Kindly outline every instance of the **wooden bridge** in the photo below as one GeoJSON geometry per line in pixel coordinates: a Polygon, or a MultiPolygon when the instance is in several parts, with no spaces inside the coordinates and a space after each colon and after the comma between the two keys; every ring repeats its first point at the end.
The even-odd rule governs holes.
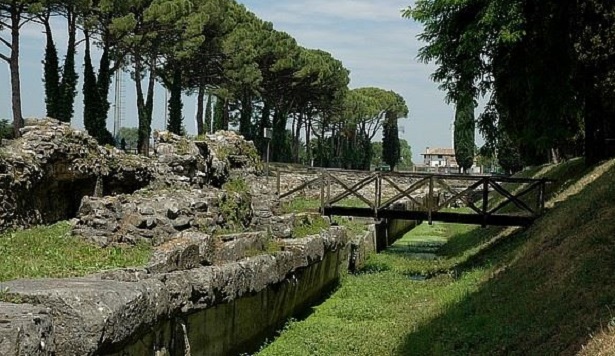
{"type": "Polygon", "coordinates": [[[532,179],[479,175],[450,175],[415,173],[376,172],[321,169],[310,171],[308,180],[295,187],[287,187],[286,191],[281,191],[281,177],[291,172],[277,171],[277,192],[280,202],[296,194],[305,194],[309,190],[319,190],[320,212],[325,215],[368,217],[379,219],[401,219],[427,221],[431,224],[434,221],[471,224],[509,226],[522,226],[530,224],[543,213],[544,207],[546,185],[551,181],[544,179],[532,179]]]}

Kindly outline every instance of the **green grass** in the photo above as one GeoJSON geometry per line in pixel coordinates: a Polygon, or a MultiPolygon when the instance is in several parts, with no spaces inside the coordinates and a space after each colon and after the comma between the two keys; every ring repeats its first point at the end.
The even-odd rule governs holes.
{"type": "Polygon", "coordinates": [[[315,198],[309,198],[300,196],[296,196],[290,200],[282,201],[280,204],[280,209],[282,214],[296,213],[303,212],[315,212],[319,211],[321,203],[319,199],[315,198]]]}
{"type": "Polygon", "coordinates": [[[559,166],[536,170],[530,174],[561,178],[550,188],[549,195],[563,193],[552,198],[547,213],[528,229],[488,229],[442,224],[422,225],[399,241],[385,253],[370,258],[363,274],[345,276],[339,289],[306,320],[291,322],[278,339],[262,350],[261,355],[542,355],[576,354],[584,344],[594,353],[610,354],[613,350],[610,328],[615,312],[615,207],[612,200],[615,195],[615,161],[588,172],[577,160],[559,166]],[[434,275],[425,281],[414,281],[412,277],[418,273],[434,275]],[[422,258],[421,254],[432,254],[429,260],[422,258]],[[589,335],[603,335],[594,340],[589,335]]]}
{"type": "Polygon", "coordinates": [[[362,274],[345,276],[341,286],[326,302],[315,308],[314,314],[304,321],[294,321],[289,324],[279,338],[261,351],[260,355],[385,355],[395,353],[397,346],[402,345],[406,332],[415,328],[422,322],[440,314],[445,306],[456,302],[478,288],[479,282],[485,275],[480,271],[474,271],[464,274],[458,281],[449,275],[441,275],[424,282],[415,281],[411,278],[415,271],[423,266],[423,261],[407,257],[420,245],[434,244],[440,246],[446,242],[451,233],[459,231],[469,232],[477,229],[466,226],[461,227],[445,224],[430,226],[423,224],[395,244],[395,249],[383,254],[371,256],[362,274]]]}
{"type": "Polygon", "coordinates": [[[319,216],[312,218],[308,218],[304,221],[299,222],[293,227],[291,235],[294,238],[303,238],[307,236],[312,235],[319,234],[323,230],[327,229],[330,226],[327,220],[319,216]]]}
{"type": "MultiPolygon", "coordinates": [[[[318,212],[321,206],[321,202],[319,198],[311,198],[300,196],[296,196],[291,199],[280,202],[280,212],[283,214],[305,212],[318,212]]],[[[333,205],[335,206],[354,207],[368,207],[365,203],[359,199],[355,197],[350,197],[342,200],[333,205]]]]}
{"type": "Polygon", "coordinates": [[[338,225],[343,226],[347,228],[351,235],[359,235],[367,231],[369,224],[374,222],[354,218],[342,217],[334,216],[336,217],[332,217],[332,221],[338,225]]]}
{"type": "Polygon", "coordinates": [[[41,278],[52,277],[57,278],[81,276],[103,270],[117,268],[145,265],[149,260],[151,253],[151,247],[145,244],[140,244],[132,247],[126,246],[101,248],[70,235],[70,225],[64,221],[54,225],[29,229],[0,235],[0,281],[4,281],[23,278],[41,278]]]}

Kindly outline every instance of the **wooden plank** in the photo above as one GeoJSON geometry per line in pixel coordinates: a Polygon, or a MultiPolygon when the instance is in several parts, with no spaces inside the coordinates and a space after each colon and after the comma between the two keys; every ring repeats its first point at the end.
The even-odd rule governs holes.
{"type": "Polygon", "coordinates": [[[404,197],[408,198],[416,204],[420,206],[423,205],[410,195],[413,192],[417,190],[425,184],[429,178],[425,178],[411,185],[408,189],[404,190],[397,185],[393,182],[386,176],[382,176],[382,179],[389,183],[392,186],[400,192],[400,193],[389,199],[384,203],[379,206],[379,209],[383,209],[387,208],[394,203],[400,199],[404,197]]]}
{"type": "Polygon", "coordinates": [[[359,208],[355,207],[330,206],[329,206],[324,207],[324,215],[331,216],[343,216],[366,217],[374,217],[374,211],[372,208],[360,207],[359,208]]]}
{"type": "MultiPolygon", "coordinates": [[[[474,191],[477,187],[481,185],[481,184],[480,180],[464,190],[460,192],[455,196],[452,197],[448,199],[442,203],[437,207],[437,210],[440,210],[447,205],[457,199],[458,199],[468,195],[467,194],[474,191]]],[[[466,204],[470,203],[470,202],[466,200],[466,204]]]]}
{"type": "Polygon", "coordinates": [[[427,205],[428,209],[428,221],[429,225],[432,225],[433,219],[433,202],[434,182],[434,178],[432,175],[429,180],[429,186],[428,201],[427,205]]]}
{"type": "MultiPolygon", "coordinates": [[[[467,214],[448,212],[432,212],[432,220],[435,221],[451,223],[457,223],[478,225],[482,225],[485,221],[487,225],[498,226],[526,226],[530,224],[534,221],[534,217],[523,216],[501,215],[490,215],[485,218],[481,215],[475,214],[467,214]]],[[[412,220],[428,220],[428,212],[422,211],[404,211],[387,209],[379,212],[380,218],[412,220]]]]}
{"type": "Polygon", "coordinates": [[[276,191],[277,192],[278,198],[280,198],[281,192],[281,172],[279,168],[277,170],[276,187],[277,188],[276,191]]]}
{"type": "Polygon", "coordinates": [[[319,177],[317,178],[315,178],[307,182],[302,184],[299,186],[293,189],[288,192],[281,195],[279,195],[279,199],[282,199],[291,195],[299,191],[304,189],[308,186],[320,181],[321,178],[319,177]]]}
{"type": "MultiPolygon", "coordinates": [[[[374,176],[369,176],[371,177],[367,177],[362,180],[358,182],[353,186],[350,189],[354,191],[357,191],[361,189],[374,181],[377,178],[374,176]]],[[[332,205],[346,198],[351,195],[353,194],[349,191],[345,191],[341,193],[334,197],[329,200],[329,204],[332,205]]]]}
{"type": "Polygon", "coordinates": [[[504,196],[508,200],[503,202],[495,208],[488,213],[493,214],[501,209],[508,204],[513,203],[519,208],[528,212],[533,215],[537,215],[537,213],[526,204],[518,198],[526,194],[536,188],[538,184],[534,184],[521,193],[514,195],[512,194],[495,182],[490,182],[492,187],[499,193],[504,196]]]}
{"type": "Polygon", "coordinates": [[[329,174],[328,175],[328,176],[344,188],[345,190],[350,192],[364,202],[371,208],[374,209],[375,205],[359,193],[352,190],[343,182],[333,175],[329,174]]]}
{"type": "Polygon", "coordinates": [[[375,191],[375,202],[374,206],[375,218],[377,218],[378,214],[378,207],[380,206],[381,198],[381,184],[382,182],[380,174],[376,173],[376,177],[375,186],[376,184],[375,191]]]}
{"type": "Polygon", "coordinates": [[[482,183],[483,185],[483,194],[482,199],[483,199],[482,203],[483,203],[481,214],[483,216],[483,220],[482,227],[486,227],[487,222],[486,221],[489,214],[488,214],[489,192],[489,182],[490,184],[489,178],[485,178],[482,183]]]}
{"type": "MultiPolygon", "coordinates": [[[[533,217],[524,216],[502,215],[489,215],[485,218],[484,216],[476,214],[465,214],[449,212],[432,212],[432,221],[478,225],[482,225],[485,221],[487,225],[496,226],[526,226],[530,224],[534,221],[533,217]]],[[[426,221],[429,217],[429,213],[425,211],[408,211],[389,209],[378,211],[379,218],[426,221]]],[[[369,208],[337,207],[325,207],[325,215],[332,216],[345,216],[368,217],[373,217],[374,211],[369,208]]]]}

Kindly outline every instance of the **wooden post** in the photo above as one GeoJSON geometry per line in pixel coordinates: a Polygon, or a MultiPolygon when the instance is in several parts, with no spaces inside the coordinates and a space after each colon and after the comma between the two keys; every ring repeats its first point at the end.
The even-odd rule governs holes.
{"type": "Polygon", "coordinates": [[[545,203],[545,194],[546,184],[544,180],[542,180],[540,185],[539,192],[539,199],[538,214],[539,216],[543,214],[544,213],[545,203]]]}
{"type": "Polygon", "coordinates": [[[489,193],[489,178],[484,178],[483,181],[483,199],[482,210],[483,220],[482,227],[485,228],[487,224],[488,203],[489,193]]]}
{"type": "Polygon", "coordinates": [[[432,219],[433,205],[434,182],[434,179],[433,174],[431,177],[430,175],[429,185],[429,189],[427,205],[428,209],[428,223],[429,225],[433,225],[432,219]]]}
{"type": "Polygon", "coordinates": [[[276,169],[276,189],[278,198],[280,197],[281,193],[281,172],[279,167],[277,168],[276,169]]]}
{"type": "Polygon", "coordinates": [[[323,170],[321,170],[320,173],[321,178],[320,183],[321,190],[320,194],[321,202],[321,214],[324,214],[325,202],[325,174],[323,170]]]}
{"type": "Polygon", "coordinates": [[[331,206],[330,201],[331,203],[331,182],[327,173],[326,183],[327,187],[326,205],[327,206],[331,206]]]}
{"type": "Polygon", "coordinates": [[[378,219],[378,212],[380,204],[381,196],[381,183],[382,185],[380,173],[376,173],[375,188],[375,195],[374,200],[375,198],[374,211],[374,217],[378,219]]]}

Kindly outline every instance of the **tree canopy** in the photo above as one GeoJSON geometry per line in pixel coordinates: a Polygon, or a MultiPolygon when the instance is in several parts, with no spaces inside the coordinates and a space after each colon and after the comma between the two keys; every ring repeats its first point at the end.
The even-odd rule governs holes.
{"type": "Polygon", "coordinates": [[[407,106],[399,94],[379,88],[349,89],[349,72],[339,60],[326,51],[301,47],[290,34],[275,29],[272,23],[264,21],[233,0],[138,0],[0,1],[0,39],[9,52],[0,52],[0,58],[10,63],[13,87],[14,127],[19,128],[21,118],[19,76],[19,33],[25,23],[31,22],[45,30],[44,83],[48,115],[69,123],[73,118],[77,79],[83,77],[83,122],[87,131],[101,143],[111,143],[123,137],[114,138],[107,129],[107,116],[111,106],[108,98],[113,75],[118,71],[130,72],[134,83],[138,121],[138,151],[148,155],[156,84],[160,83],[169,93],[167,130],[183,135],[183,94],[197,94],[197,135],[204,134],[213,115],[215,129],[235,128],[263,152],[267,142],[263,135],[264,128],[272,128],[273,136],[270,143],[273,160],[298,162],[368,169],[371,158],[371,141],[387,122],[391,132],[397,125],[397,119],[407,116],[407,106]],[[69,36],[63,62],[58,53],[50,20],[54,17],[65,18],[69,36]],[[83,73],[76,73],[75,57],[83,54],[83,73]]]}
{"type": "Polygon", "coordinates": [[[424,24],[424,31],[418,36],[426,45],[419,50],[419,58],[426,62],[435,62],[437,66],[432,77],[447,94],[447,99],[457,104],[458,112],[467,105],[459,102],[468,96],[474,100],[488,94],[490,100],[484,112],[477,120],[478,127],[487,140],[485,150],[494,152],[505,143],[509,147],[496,153],[505,160],[518,155],[522,164],[536,164],[584,153],[588,163],[593,163],[615,153],[611,143],[615,134],[613,98],[615,94],[615,46],[615,3],[607,0],[574,1],[538,0],[418,0],[414,6],[405,11],[404,15],[424,24]],[[517,153],[510,157],[511,150],[517,153]]]}

